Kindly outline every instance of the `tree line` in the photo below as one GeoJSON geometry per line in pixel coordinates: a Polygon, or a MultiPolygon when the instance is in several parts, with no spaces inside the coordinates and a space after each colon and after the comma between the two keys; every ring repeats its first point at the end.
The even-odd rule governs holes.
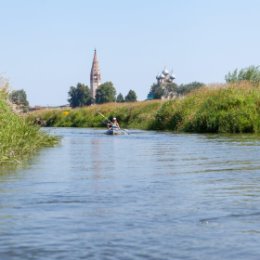
{"type": "MultiPolygon", "coordinates": [[[[147,99],[160,99],[164,97],[166,98],[170,98],[176,96],[181,96],[185,95],[194,90],[202,87],[206,85],[205,84],[197,81],[186,84],[182,84],[178,85],[175,83],[167,83],[161,84],[155,83],[150,87],[150,91],[147,97],[147,99]]],[[[254,84],[255,85],[259,85],[260,83],[260,66],[249,66],[249,67],[241,69],[240,70],[236,69],[232,72],[229,72],[229,73],[225,75],[225,79],[226,83],[235,83],[243,81],[249,81],[249,82],[254,84]]]]}
{"type": "MultiPolygon", "coordinates": [[[[137,96],[134,90],[129,90],[128,94],[124,97],[121,92],[116,96],[116,90],[112,82],[105,82],[98,87],[96,91],[96,95],[94,101],[91,97],[90,89],[86,84],[79,83],[75,86],[71,86],[67,96],[69,96],[68,101],[71,107],[80,107],[90,105],[94,103],[99,104],[110,102],[116,102],[120,103],[125,102],[133,102],[137,101],[137,96]]],[[[163,86],[155,83],[151,86],[148,94],[147,99],[160,99],[164,96],[169,97],[173,94],[177,96],[185,95],[193,90],[203,87],[206,84],[199,82],[194,81],[188,84],[182,84],[178,85],[175,83],[169,83],[163,86]]],[[[260,85],[260,66],[249,66],[249,67],[241,69],[240,70],[236,69],[232,72],[230,72],[225,75],[225,79],[226,83],[234,83],[242,81],[248,81],[256,85],[260,85]]],[[[26,93],[23,89],[15,90],[10,93],[9,96],[10,101],[18,106],[23,112],[27,112],[29,109],[29,104],[26,93]]]]}
{"type": "Polygon", "coordinates": [[[206,85],[205,84],[200,82],[195,82],[197,81],[186,84],[182,84],[178,85],[175,83],[169,83],[161,84],[155,83],[150,87],[150,91],[147,96],[148,101],[149,100],[154,99],[171,98],[170,99],[178,96],[182,96],[185,95],[194,90],[202,87],[206,85]]]}
{"type": "Polygon", "coordinates": [[[129,90],[128,94],[124,97],[120,92],[116,97],[116,90],[112,82],[106,82],[102,84],[96,89],[96,92],[95,99],[92,98],[90,89],[87,85],[80,83],[79,83],[75,86],[71,86],[69,91],[68,94],[69,96],[68,101],[71,107],[78,107],[87,106],[95,103],[97,104],[101,104],[111,102],[120,102],[118,103],[127,102],[133,102],[137,101],[137,96],[134,90],[129,90]]]}

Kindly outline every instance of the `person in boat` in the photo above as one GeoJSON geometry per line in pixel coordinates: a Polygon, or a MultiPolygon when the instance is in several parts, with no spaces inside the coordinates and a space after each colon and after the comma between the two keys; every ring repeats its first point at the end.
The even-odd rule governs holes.
{"type": "Polygon", "coordinates": [[[117,117],[113,117],[112,121],[109,122],[107,126],[109,127],[107,128],[116,128],[120,129],[119,123],[118,122],[116,118],[117,117]]]}

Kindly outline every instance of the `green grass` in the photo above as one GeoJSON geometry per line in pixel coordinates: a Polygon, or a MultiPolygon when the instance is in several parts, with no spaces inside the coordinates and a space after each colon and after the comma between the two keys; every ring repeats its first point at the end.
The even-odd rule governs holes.
{"type": "Polygon", "coordinates": [[[32,122],[37,117],[45,121],[47,126],[89,127],[99,127],[104,126],[103,119],[99,114],[100,112],[111,119],[115,115],[123,128],[135,128],[151,130],[168,130],[182,132],[209,133],[260,133],[260,86],[251,85],[247,81],[237,84],[208,86],[192,92],[184,97],[172,100],[164,101],[160,100],[154,101],[147,101],[131,103],[112,103],[81,108],[61,110],[44,110],[31,113],[29,117],[32,122]]]}
{"type": "Polygon", "coordinates": [[[34,122],[38,120],[44,121],[46,126],[65,127],[104,127],[106,120],[99,114],[101,113],[106,117],[111,120],[115,116],[116,116],[122,127],[138,128],[145,129],[149,128],[154,120],[154,114],[160,106],[160,102],[156,101],[150,101],[148,102],[118,103],[111,103],[100,105],[96,105],[80,108],[72,109],[68,109],[42,110],[33,112],[28,115],[28,119],[30,122],[34,122]]]}
{"type": "Polygon", "coordinates": [[[40,148],[44,146],[52,146],[58,142],[57,138],[48,135],[44,133],[36,126],[29,123],[25,118],[18,115],[12,111],[10,107],[7,103],[7,94],[4,89],[0,89],[0,165],[7,164],[18,164],[26,158],[36,152],[40,148]]]}

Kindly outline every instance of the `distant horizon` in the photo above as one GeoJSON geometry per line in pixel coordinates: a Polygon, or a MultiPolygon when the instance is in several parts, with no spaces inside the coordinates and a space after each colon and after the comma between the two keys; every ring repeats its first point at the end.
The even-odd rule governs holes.
{"type": "Polygon", "coordinates": [[[197,81],[207,84],[224,83],[226,74],[237,69],[241,69],[252,65],[259,66],[260,56],[259,50],[260,38],[258,33],[260,2],[256,0],[237,0],[210,2],[206,2],[202,0],[191,0],[187,2],[144,0],[123,1],[113,0],[108,2],[103,0],[92,2],[81,0],[74,1],[28,0],[24,1],[12,0],[1,0],[1,18],[2,26],[0,48],[0,76],[8,79],[12,90],[25,89],[30,106],[58,106],[67,104],[69,86],[75,86],[79,82],[90,86],[90,72],[94,50],[96,48],[103,82],[112,81],[118,93],[126,95],[130,89],[135,91],[139,100],[145,100],[152,84],[156,82],[156,75],[166,67],[175,74],[176,78],[175,82],[179,85],[197,81]]]}

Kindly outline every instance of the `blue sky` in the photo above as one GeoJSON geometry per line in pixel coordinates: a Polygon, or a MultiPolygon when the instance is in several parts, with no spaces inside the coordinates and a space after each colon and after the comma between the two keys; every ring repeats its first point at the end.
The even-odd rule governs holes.
{"type": "Polygon", "coordinates": [[[101,70],[102,81],[112,81],[119,92],[125,96],[130,89],[135,90],[139,100],[145,99],[156,76],[165,66],[175,74],[177,84],[199,81],[206,83],[218,83],[224,82],[224,77],[226,73],[235,69],[260,64],[260,35],[259,31],[260,23],[260,0],[217,0],[213,1],[193,0],[120,0],[22,0],[0,0],[1,27],[0,40],[0,75],[8,79],[12,89],[25,89],[30,105],[61,105],[67,103],[69,87],[80,82],[89,85],[89,77],[94,48],[96,48],[101,70]]]}

